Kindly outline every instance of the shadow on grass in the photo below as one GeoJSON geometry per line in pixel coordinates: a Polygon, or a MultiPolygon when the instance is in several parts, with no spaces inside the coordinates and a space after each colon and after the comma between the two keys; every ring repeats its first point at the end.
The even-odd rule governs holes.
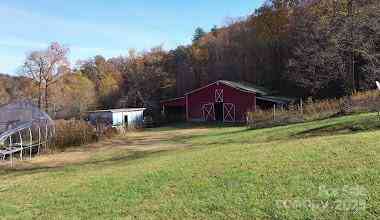
{"type": "MultiPolygon", "coordinates": [[[[221,137],[232,136],[237,134],[244,133],[251,130],[248,128],[244,128],[246,129],[237,130],[235,131],[223,132],[212,134],[200,134],[194,135],[194,134],[187,136],[179,136],[175,137],[170,141],[181,142],[187,142],[187,141],[199,139],[204,138],[210,138],[221,137]]],[[[232,125],[231,127],[233,127],[232,125]]]]}
{"type": "Polygon", "coordinates": [[[171,131],[179,129],[192,129],[201,128],[199,129],[206,128],[217,128],[236,127],[243,127],[246,125],[242,123],[232,123],[212,122],[184,122],[182,123],[174,123],[166,124],[162,127],[154,128],[149,128],[145,130],[148,131],[171,131]]]}
{"type": "Polygon", "coordinates": [[[380,122],[377,118],[367,117],[369,118],[364,118],[356,120],[341,122],[328,124],[326,125],[320,126],[310,129],[305,130],[301,132],[299,132],[293,135],[295,137],[302,138],[322,136],[328,136],[340,134],[351,134],[363,132],[366,132],[380,129],[380,122]]]}
{"type": "Polygon", "coordinates": [[[138,150],[129,150],[121,155],[115,156],[111,156],[107,158],[97,159],[91,159],[87,161],[74,163],[65,164],[47,165],[33,165],[29,167],[25,167],[5,168],[0,171],[0,175],[8,175],[7,178],[33,174],[42,173],[53,171],[62,171],[84,167],[89,166],[103,166],[116,165],[119,163],[132,162],[140,159],[156,157],[166,155],[169,153],[178,152],[183,152],[183,150],[190,151],[203,150],[205,147],[191,147],[187,146],[182,148],[177,148],[161,149],[140,151],[138,150]]]}
{"type": "Polygon", "coordinates": [[[209,145],[238,144],[245,144],[250,143],[254,144],[265,143],[276,141],[296,139],[303,138],[349,134],[372,131],[380,129],[380,121],[377,116],[369,116],[365,115],[361,117],[355,117],[359,114],[355,114],[347,116],[346,120],[341,120],[340,117],[331,117],[307,122],[282,125],[264,128],[247,128],[239,130],[223,132],[212,134],[207,134],[193,135],[185,137],[176,137],[174,141],[185,143],[205,139],[205,144],[209,145]],[[252,138],[242,139],[235,135],[245,133],[247,132],[252,132],[252,138]],[[208,138],[210,141],[206,142],[208,138]]]}
{"type": "Polygon", "coordinates": [[[62,171],[67,169],[80,167],[83,166],[99,166],[116,164],[122,162],[132,161],[140,159],[154,156],[165,153],[171,151],[175,151],[171,149],[164,149],[166,150],[142,151],[129,151],[127,155],[116,156],[104,159],[94,160],[90,160],[88,161],[69,164],[64,164],[45,166],[18,167],[14,168],[5,168],[0,171],[0,175],[5,175],[9,174],[13,176],[19,176],[27,174],[33,174],[52,171],[62,171]]]}

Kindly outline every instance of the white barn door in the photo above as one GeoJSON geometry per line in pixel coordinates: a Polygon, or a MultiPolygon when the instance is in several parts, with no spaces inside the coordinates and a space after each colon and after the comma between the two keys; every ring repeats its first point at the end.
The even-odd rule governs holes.
{"type": "Polygon", "coordinates": [[[205,104],[202,106],[202,110],[203,116],[204,121],[214,121],[215,119],[215,113],[214,104],[212,103],[207,103],[209,104],[205,104]]]}
{"type": "Polygon", "coordinates": [[[234,122],[236,121],[235,114],[235,105],[232,103],[224,103],[223,106],[223,121],[226,122],[234,122]]]}

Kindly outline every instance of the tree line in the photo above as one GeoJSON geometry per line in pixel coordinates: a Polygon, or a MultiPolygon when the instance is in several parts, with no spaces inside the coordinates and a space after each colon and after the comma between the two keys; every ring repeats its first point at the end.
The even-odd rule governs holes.
{"type": "Polygon", "coordinates": [[[273,0],[267,2],[246,19],[234,21],[230,25],[217,29],[213,28],[212,31],[199,39],[198,34],[202,32],[197,31],[192,45],[187,47],[180,47],[175,50],[177,61],[176,71],[178,92],[181,94],[193,88],[218,79],[225,79],[249,82],[266,87],[284,95],[296,97],[302,96],[320,98],[339,97],[353,92],[375,88],[374,80],[379,79],[380,25],[380,1],[374,0],[273,0]]]}
{"type": "Polygon", "coordinates": [[[52,43],[47,49],[33,52],[27,56],[21,70],[23,76],[15,77],[0,76],[0,82],[5,86],[0,87],[0,103],[21,97],[34,100],[38,105],[57,117],[71,117],[82,113],[90,109],[127,107],[147,107],[157,112],[159,108],[159,100],[181,96],[188,91],[219,79],[243,81],[266,87],[284,96],[324,98],[339,97],[358,91],[375,88],[374,80],[379,80],[380,24],[380,0],[269,0],[253,13],[243,19],[236,19],[221,27],[214,26],[209,32],[200,28],[196,28],[191,45],[183,45],[169,51],[157,47],[142,53],[131,50],[124,56],[107,59],[99,55],[79,62],[72,68],[68,65],[67,56],[69,49],[58,43],[52,43]]]}

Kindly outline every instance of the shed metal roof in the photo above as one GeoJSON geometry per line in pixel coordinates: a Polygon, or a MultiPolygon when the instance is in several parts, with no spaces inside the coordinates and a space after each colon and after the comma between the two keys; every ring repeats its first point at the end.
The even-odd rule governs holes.
{"type": "Polygon", "coordinates": [[[145,108],[125,108],[121,109],[111,109],[103,110],[89,111],[89,113],[107,112],[117,113],[120,112],[128,112],[143,111],[147,109],[145,108]]]}

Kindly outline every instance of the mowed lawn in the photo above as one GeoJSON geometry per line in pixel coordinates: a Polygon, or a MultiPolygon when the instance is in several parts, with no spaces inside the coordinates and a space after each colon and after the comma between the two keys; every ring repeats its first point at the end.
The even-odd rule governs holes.
{"type": "MultiPolygon", "coordinates": [[[[32,165],[24,169],[0,171],[0,219],[206,219],[375,219],[380,217],[380,123],[375,114],[362,114],[307,123],[264,129],[251,130],[244,127],[235,127],[183,125],[148,130],[117,138],[132,140],[136,148],[111,147],[102,149],[78,162],[57,166],[32,165]]],[[[112,140],[120,145],[124,142],[116,140],[112,140]]],[[[65,156],[70,157],[69,151],[65,156]]]]}

